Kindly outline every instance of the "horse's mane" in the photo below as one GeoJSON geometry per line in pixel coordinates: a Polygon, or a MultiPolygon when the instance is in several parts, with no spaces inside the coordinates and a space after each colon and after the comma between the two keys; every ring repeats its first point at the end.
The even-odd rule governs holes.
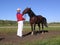
{"type": "Polygon", "coordinates": [[[30,9],[30,13],[31,15],[35,15],[36,16],[34,12],[30,9]]]}
{"type": "Polygon", "coordinates": [[[44,17],[41,15],[36,15],[31,9],[30,7],[29,14],[30,16],[31,14],[33,18],[33,16],[37,16],[44,17]]]}
{"type": "Polygon", "coordinates": [[[29,10],[28,14],[30,17],[37,16],[35,14],[31,9],[30,7],[29,10]]]}

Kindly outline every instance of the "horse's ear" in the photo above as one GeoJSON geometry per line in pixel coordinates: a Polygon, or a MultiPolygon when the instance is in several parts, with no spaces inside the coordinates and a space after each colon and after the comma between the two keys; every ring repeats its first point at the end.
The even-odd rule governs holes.
{"type": "Polygon", "coordinates": [[[30,9],[31,9],[31,8],[30,7],[30,9]]]}

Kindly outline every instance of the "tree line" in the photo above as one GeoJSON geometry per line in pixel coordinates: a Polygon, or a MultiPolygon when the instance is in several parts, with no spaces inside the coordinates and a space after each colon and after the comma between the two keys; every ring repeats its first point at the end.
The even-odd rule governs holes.
{"type": "MultiPolygon", "coordinates": [[[[0,26],[16,26],[17,25],[17,21],[5,20],[0,20],[0,26]]],[[[30,23],[28,21],[24,21],[25,26],[26,25],[30,23]]]]}
{"type": "MultiPolygon", "coordinates": [[[[17,26],[17,21],[5,20],[0,20],[0,26],[17,26]]],[[[29,21],[24,21],[24,25],[30,25],[29,21]]],[[[58,24],[59,26],[60,22],[52,22],[48,24],[58,24]]]]}

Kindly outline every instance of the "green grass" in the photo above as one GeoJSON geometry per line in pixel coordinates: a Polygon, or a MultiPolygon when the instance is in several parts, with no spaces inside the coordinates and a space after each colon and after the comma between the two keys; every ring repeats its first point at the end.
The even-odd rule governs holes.
{"type": "MultiPolygon", "coordinates": [[[[15,34],[17,31],[17,26],[11,26],[13,27],[9,26],[12,28],[8,28],[4,26],[3,28],[0,28],[0,33],[5,33],[10,34],[11,32],[11,35],[14,31],[15,34]]],[[[60,30],[60,27],[50,27],[50,25],[47,29],[45,26],[44,30],[60,30]]],[[[31,27],[29,26],[24,26],[23,31],[27,32],[30,31],[31,31],[31,27]]],[[[36,30],[39,30],[38,26],[37,28],[36,26],[36,30]]]]}
{"type": "MultiPolygon", "coordinates": [[[[49,27],[44,27],[44,30],[60,30],[60,26],[47,26],[49,27]]],[[[31,27],[29,26],[24,26],[24,30],[25,29],[31,30],[31,27]]],[[[35,29],[38,30],[39,30],[39,29],[37,25],[35,29]]],[[[42,31],[42,28],[41,29],[42,31]]]]}
{"type": "Polygon", "coordinates": [[[12,34],[17,32],[17,29],[15,28],[0,28],[0,33],[3,34],[9,34],[7,35],[12,34]]]}
{"type": "Polygon", "coordinates": [[[30,42],[32,43],[29,42],[27,45],[60,45],[60,37],[56,37],[54,38],[41,40],[38,40],[34,42],[30,42]]]}

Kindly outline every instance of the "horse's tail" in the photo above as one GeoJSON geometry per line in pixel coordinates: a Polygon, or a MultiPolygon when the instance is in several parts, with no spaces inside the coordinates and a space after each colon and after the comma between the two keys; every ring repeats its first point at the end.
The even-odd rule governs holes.
{"type": "Polygon", "coordinates": [[[47,20],[44,16],[43,19],[44,21],[43,22],[46,27],[48,27],[47,22],[47,20]]]}

